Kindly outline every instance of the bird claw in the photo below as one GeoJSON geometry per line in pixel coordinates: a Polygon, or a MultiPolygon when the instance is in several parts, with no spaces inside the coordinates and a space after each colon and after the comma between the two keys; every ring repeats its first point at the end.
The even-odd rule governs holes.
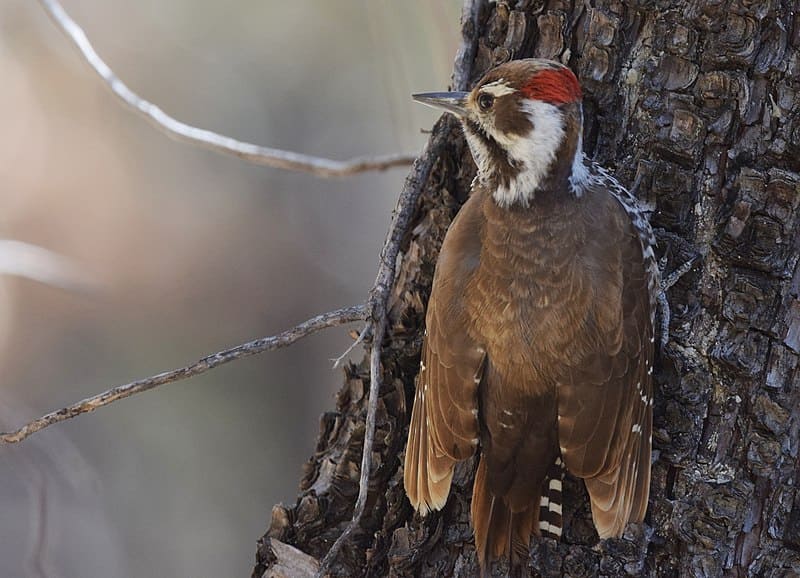
{"type": "Polygon", "coordinates": [[[669,337],[670,307],[666,293],[662,284],[662,289],[659,293],[658,298],[658,307],[660,312],[659,343],[660,349],[662,350],[666,347],[669,337]]]}
{"type": "Polygon", "coordinates": [[[665,277],[663,275],[667,262],[666,255],[659,261],[659,267],[662,273],[661,287],[662,293],[668,290],[677,283],[677,281],[691,269],[699,257],[699,253],[691,257],[683,263],[669,275],[665,277]]]}
{"type": "Polygon", "coordinates": [[[701,255],[697,252],[685,261],[668,275],[666,273],[666,269],[668,261],[667,253],[666,251],[659,261],[659,269],[661,276],[660,289],[657,300],[660,313],[659,336],[659,344],[661,349],[664,349],[669,339],[670,307],[667,295],[667,291],[676,284],[678,280],[684,276],[694,265],[698,260],[701,255]]]}

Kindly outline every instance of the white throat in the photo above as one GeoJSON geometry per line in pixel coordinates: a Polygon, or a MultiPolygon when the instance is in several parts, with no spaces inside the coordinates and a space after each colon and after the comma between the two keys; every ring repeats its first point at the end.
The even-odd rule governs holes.
{"type": "MultiPolygon", "coordinates": [[[[523,108],[530,118],[533,126],[531,134],[508,136],[493,131],[492,137],[508,152],[509,160],[519,169],[519,173],[508,183],[498,185],[493,194],[495,201],[501,206],[507,208],[515,204],[528,206],[550,171],[565,135],[565,127],[562,113],[556,106],[540,101],[531,100],[524,103],[523,108]]],[[[582,147],[582,137],[579,136],[569,178],[570,185],[575,195],[580,196],[589,175],[582,147]]],[[[468,140],[478,167],[478,178],[485,182],[492,178],[490,156],[483,143],[477,138],[471,138],[468,133],[468,140]]]]}

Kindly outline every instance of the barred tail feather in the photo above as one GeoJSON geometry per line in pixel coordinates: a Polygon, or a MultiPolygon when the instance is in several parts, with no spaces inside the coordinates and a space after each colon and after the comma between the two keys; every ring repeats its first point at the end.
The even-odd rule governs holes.
{"type": "Polygon", "coordinates": [[[543,486],[542,496],[540,504],[539,525],[539,531],[542,536],[557,540],[561,539],[563,523],[562,504],[562,489],[565,470],[561,457],[559,456],[549,470],[543,486]]]}

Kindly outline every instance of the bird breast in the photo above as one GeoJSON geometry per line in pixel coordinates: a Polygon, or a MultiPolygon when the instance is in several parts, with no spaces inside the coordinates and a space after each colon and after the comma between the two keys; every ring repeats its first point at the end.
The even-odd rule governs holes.
{"type": "Polygon", "coordinates": [[[529,393],[543,392],[553,384],[559,370],[563,370],[563,360],[573,348],[582,348],[591,294],[591,286],[586,271],[582,271],[579,257],[586,234],[581,201],[542,200],[529,208],[507,209],[499,207],[487,196],[481,207],[484,217],[481,234],[481,251],[479,264],[467,286],[465,298],[474,340],[484,346],[493,367],[510,386],[525,387],[529,393]]]}

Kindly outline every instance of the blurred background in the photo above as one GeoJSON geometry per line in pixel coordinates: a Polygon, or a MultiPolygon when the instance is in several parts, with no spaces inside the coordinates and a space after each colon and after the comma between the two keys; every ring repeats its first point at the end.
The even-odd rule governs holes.
{"type": "MultiPolygon", "coordinates": [[[[0,430],[10,430],[35,417],[118,384],[183,365],[209,353],[261,336],[274,334],[318,313],[364,300],[376,273],[378,255],[406,169],[331,181],[264,168],[173,141],[119,104],[35,1],[4,0],[0,14],[0,238],[24,241],[64,254],[95,287],[92,291],[69,291],[10,276],[0,276],[0,430]]],[[[329,362],[349,346],[348,328],[335,328],[290,348],[235,363],[195,379],[169,385],[45,430],[15,447],[0,446],[0,577],[250,576],[257,538],[265,531],[273,503],[294,501],[302,464],[313,451],[320,413],[332,407],[342,374],[329,362]]],[[[132,89],[181,120],[254,143],[340,159],[357,155],[419,151],[437,114],[411,102],[410,92],[446,88],[458,43],[459,0],[329,1],[64,0],[64,8],[84,29],[100,55],[132,89]]]]}

